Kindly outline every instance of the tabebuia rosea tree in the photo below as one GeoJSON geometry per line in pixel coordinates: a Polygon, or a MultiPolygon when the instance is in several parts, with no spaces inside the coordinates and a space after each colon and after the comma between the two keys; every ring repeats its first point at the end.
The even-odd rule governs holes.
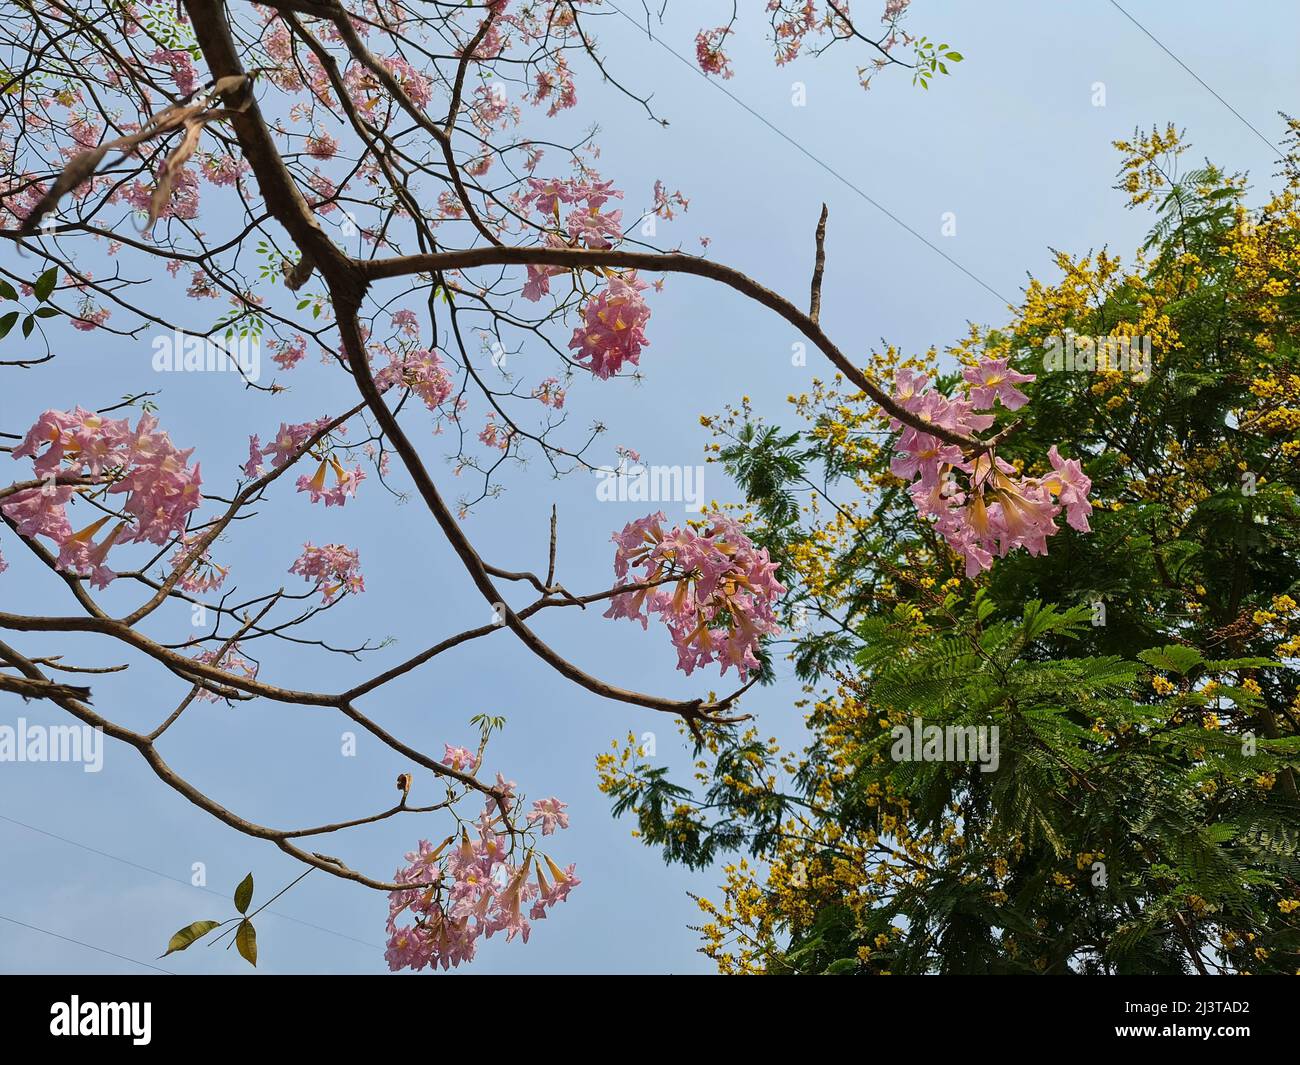
{"type": "MultiPolygon", "coordinates": [[[[483,557],[463,530],[464,511],[493,494],[507,459],[531,455],[559,473],[593,468],[586,456],[597,434],[566,421],[574,380],[613,390],[634,373],[653,374],[654,292],[671,273],[731,288],[787,322],[900,427],[898,471],[913,479],[917,507],[976,571],[1014,548],[1044,552],[1058,515],[1086,530],[1088,479],[1053,451],[1051,475],[1029,480],[996,456],[995,416],[1025,402],[1004,362],[977,366],[961,394],[943,395],[913,377],[875,381],[818,326],[825,218],[810,245],[816,260],[807,310],[720,261],[646,243],[644,218],[671,219],[688,201],[656,181],[645,214],[625,211],[633,193],[600,175],[594,134],[567,145],[548,136],[547,122],[591,95],[639,120],[658,120],[649,102],[611,70],[596,41],[601,19],[621,14],[595,0],[431,4],[384,0],[37,1],[10,6],[1,18],[0,113],[3,367],[15,375],[56,359],[62,347],[110,336],[157,341],[157,359],[202,365],[214,346],[245,379],[223,378],[223,425],[247,441],[246,463],[222,469],[204,461],[141,379],[123,399],[93,394],[26,412],[6,405],[0,433],[12,467],[0,481],[4,562],[46,571],[55,613],[0,612],[0,691],[50,703],[139,753],[161,782],[235,830],[266,841],[313,869],[389,895],[388,964],[414,970],[469,961],[482,936],[522,938],[580,883],[554,836],[569,825],[564,800],[525,798],[484,760],[497,718],[476,718],[477,740],[424,752],[377,722],[386,687],[455,647],[504,628],[563,678],[604,698],[681,718],[692,730],[740,719],[737,700],[759,677],[763,642],[780,631],[782,588],[770,559],[734,517],[709,511],[681,526],[653,513],[613,533],[613,584],[600,591],[572,593],[556,579],[554,521],[546,575],[508,570],[483,557]],[[341,822],[288,829],[254,822],[199,787],[161,753],[169,729],[195,702],[256,700],[335,712],[409,761],[395,806],[341,822]],[[359,552],[330,531],[334,513],[396,479],[409,487],[430,534],[451,546],[494,618],[468,631],[415,633],[426,648],[339,691],[302,690],[277,682],[268,650],[361,653],[311,637],[312,621],[367,591],[359,552]],[[683,671],[735,676],[731,693],[681,700],[624,688],[556,652],[534,625],[540,614],[594,604],[598,615],[665,627],[683,671]],[[76,634],[133,650],[174,679],[176,694],[149,728],[126,727],[77,680],[78,664],[25,645],[43,634],[76,634]],[[287,544],[284,587],[227,598],[223,545],[262,529],[276,505],[299,492],[317,517],[287,544]],[[319,838],[410,814],[430,823],[392,878],[357,870],[315,848],[319,838]],[[294,375],[333,375],[338,404],[303,423],[279,417],[275,403],[294,375]],[[207,611],[210,629],[168,634],[162,607],[177,603],[207,611]],[[451,505],[431,469],[448,457],[478,496],[451,505]],[[265,384],[239,360],[239,341],[253,337],[276,365],[277,382],[265,384]],[[501,354],[527,349],[533,374],[491,375],[501,354]],[[509,587],[526,588],[531,601],[510,606],[509,587]]],[[[761,18],[779,63],[833,47],[852,52],[862,84],[897,65],[923,86],[962,56],[906,30],[909,0],[874,5],[771,0],[761,18]]],[[[255,962],[251,876],[235,890],[237,917],[182,928],[168,950],[181,950],[219,927],[255,962]]],[[[728,41],[745,26],[728,4],[727,21],[700,29],[695,56],[707,76],[731,77],[728,41]]]]}

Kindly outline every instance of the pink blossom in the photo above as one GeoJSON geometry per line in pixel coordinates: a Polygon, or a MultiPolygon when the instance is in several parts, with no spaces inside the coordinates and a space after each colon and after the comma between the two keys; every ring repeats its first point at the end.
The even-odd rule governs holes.
{"type": "Polygon", "coordinates": [[[542,826],[542,832],[543,836],[552,834],[556,828],[565,829],[569,828],[569,818],[566,812],[567,804],[554,797],[534,801],[532,810],[528,815],[529,824],[540,822],[542,826]]]}
{"type": "Polygon", "coordinates": [[[553,117],[561,111],[574,107],[577,102],[575,85],[565,57],[559,53],[554,53],[554,67],[552,71],[539,70],[536,75],[531,103],[537,105],[549,99],[551,104],[548,110],[548,116],[553,117]]]}
{"type": "Polygon", "coordinates": [[[511,857],[512,837],[496,828],[498,813],[494,799],[488,799],[482,816],[471,826],[437,846],[421,839],[415,851],[406,854],[407,866],[397,871],[393,880],[404,887],[390,894],[386,959],[391,969],[450,968],[473,959],[478,939],[504,932],[506,939],[529,940],[532,922],[543,919],[551,907],[564,901],[580,882],[572,865],[562,868],[549,857],[528,851],[517,865],[511,857]],[[398,924],[405,915],[411,917],[413,924],[398,924]],[[535,881],[528,879],[535,865],[535,881]]]}
{"type": "Polygon", "coordinates": [[[322,428],[321,421],[307,423],[291,424],[282,423],[272,443],[263,448],[261,454],[272,456],[272,466],[278,468],[298,456],[298,452],[308,439],[322,428]]]}
{"type": "Polygon", "coordinates": [[[48,484],[40,488],[29,489],[13,494],[0,503],[0,508],[7,517],[16,522],[19,534],[26,537],[44,536],[56,542],[61,542],[71,536],[72,532],[67,516],[66,505],[75,493],[72,487],[48,484]]]}
{"type": "Polygon", "coordinates": [[[762,638],[779,632],[774,611],[776,600],[787,591],[775,577],[777,567],[765,550],[756,547],[734,519],[717,513],[709,514],[703,533],[688,526],[663,529],[664,515],[660,512],[632,522],[614,536],[616,585],[635,584],[650,585],[614,596],[605,617],[637,619],[646,628],[651,614],[658,614],[667,626],[678,653],[678,667],[688,674],[704,664],[720,661],[722,674],[733,664],[743,680],[759,663],[755,653],[762,638]]]}
{"type": "Polygon", "coordinates": [[[578,351],[574,361],[585,364],[598,378],[606,379],[618,372],[626,361],[638,366],[640,352],[648,343],[643,329],[651,313],[641,294],[648,286],[638,279],[634,271],[608,278],[605,289],[586,303],[582,309],[583,324],[574,331],[569,347],[578,351]]]}
{"type": "Polygon", "coordinates": [[[144,414],[133,431],[126,420],[112,420],[79,407],[69,412],[46,410],[11,454],[16,459],[31,457],[35,476],[44,479],[60,475],[93,477],[107,484],[108,495],[125,494],[120,506],[124,517],[98,545],[93,538],[109,519],[107,515],[74,534],[65,513],[74,491],[66,486],[51,485],[14,496],[2,509],[32,535],[45,535],[60,546],[58,566],[68,572],[89,576],[100,587],[114,578],[104,559],[115,544],[146,541],[161,545],[184,530],[189,516],[201,501],[199,465],[189,466],[190,450],[178,451],[152,415],[144,414]]]}
{"type": "Polygon", "coordinates": [[[296,333],[289,342],[282,344],[272,344],[272,360],[285,371],[289,370],[296,366],[306,355],[306,338],[296,333]]]}
{"type": "Polygon", "coordinates": [[[102,308],[84,309],[80,316],[71,318],[72,326],[79,330],[89,332],[99,327],[110,317],[111,313],[108,309],[102,308]]]}
{"type": "Polygon", "coordinates": [[[564,407],[566,391],[561,388],[559,380],[553,376],[543,380],[532,393],[533,397],[544,405],[558,410],[564,407]]]}
{"type": "Polygon", "coordinates": [[[477,759],[476,755],[465,747],[458,747],[448,744],[444,744],[445,748],[443,763],[461,772],[473,771],[476,765],[477,759]]]}
{"type": "Polygon", "coordinates": [[[526,184],[528,190],[521,198],[522,203],[526,206],[531,204],[537,211],[544,215],[558,215],[561,204],[574,202],[570,182],[558,179],[528,178],[526,184]]]}
{"type": "Polygon", "coordinates": [[[1088,520],[1093,508],[1086,496],[1091,488],[1091,480],[1083,472],[1079,460],[1062,460],[1055,445],[1051,445],[1048,454],[1054,473],[1043,479],[1043,484],[1056,494],[1067,510],[1067,523],[1078,531],[1085,532],[1091,531],[1088,520]]]}
{"type": "Polygon", "coordinates": [[[584,209],[580,207],[570,212],[565,224],[571,241],[593,249],[607,249],[622,239],[621,209],[602,214],[597,208],[588,206],[584,209]]]}
{"type": "Polygon", "coordinates": [[[71,116],[66,129],[75,143],[64,148],[65,154],[74,154],[78,151],[93,147],[98,144],[102,136],[104,127],[101,121],[89,117],[83,114],[71,116]]]}
{"type": "Polygon", "coordinates": [[[722,49],[725,38],[733,31],[728,27],[719,27],[714,29],[697,33],[696,40],[697,62],[701,70],[708,74],[718,74],[724,79],[730,79],[733,75],[729,58],[722,49]]]}
{"type": "Polygon", "coordinates": [[[252,479],[262,476],[264,468],[262,463],[263,453],[258,435],[254,434],[249,436],[249,459],[241,469],[245,476],[252,479]]]}
{"type": "Polygon", "coordinates": [[[310,479],[305,475],[300,476],[295,484],[298,492],[307,492],[312,503],[323,501],[327,507],[336,505],[343,506],[348,498],[354,498],[359,485],[366,477],[360,465],[351,470],[346,470],[334,455],[330,454],[328,458],[322,459],[315,474],[310,479]],[[335,483],[331,488],[326,486],[330,471],[334,473],[335,483]]]}
{"type": "MultiPolygon", "coordinates": [[[[229,572],[228,567],[219,566],[211,561],[209,550],[205,549],[177,581],[177,586],[184,591],[197,594],[212,591],[220,588],[229,572]]],[[[174,572],[182,564],[193,546],[193,537],[183,536],[179,539],[176,551],[169,562],[174,572]]]]}
{"type": "Polygon", "coordinates": [[[170,70],[172,79],[183,97],[191,94],[197,86],[198,78],[190,52],[180,49],[172,49],[158,48],[150,57],[152,62],[166,65],[170,70]]]}
{"type": "Polygon", "coordinates": [[[456,193],[452,190],[445,190],[439,193],[437,200],[438,212],[441,219],[457,219],[465,217],[465,210],[456,193]]]}
{"type": "Polygon", "coordinates": [[[991,409],[996,399],[1009,410],[1016,410],[1028,403],[1028,397],[1017,389],[1015,385],[1035,381],[1035,375],[1021,374],[1009,368],[1009,359],[982,359],[976,366],[965,368],[963,375],[965,381],[976,386],[969,390],[969,398],[976,409],[991,409]]]}
{"type": "MultiPolygon", "coordinates": [[[[965,561],[968,578],[991,567],[993,559],[1020,547],[1034,555],[1047,553],[1047,540],[1059,530],[1054,521],[1064,507],[1069,525],[1086,532],[1091,506],[1086,497],[1092,485],[1076,460],[1062,460],[1054,445],[1048,453],[1054,473],[1040,479],[1021,477],[1011,465],[987,450],[969,457],[959,447],[945,443],[937,436],[892,418],[891,427],[899,433],[890,470],[898,477],[913,480],[908,490],[919,512],[965,561]]],[[[893,397],[907,410],[928,424],[968,435],[991,427],[994,416],[974,413],[978,407],[991,407],[996,400],[1013,410],[1028,400],[1014,386],[1033,378],[1008,370],[1006,360],[986,360],[964,372],[971,398],[950,398],[930,389],[926,377],[907,371],[897,372],[893,397]]]]}
{"type": "Polygon", "coordinates": [[[418,108],[425,108],[431,103],[433,94],[430,79],[415,69],[403,58],[395,56],[384,61],[385,66],[392,72],[407,95],[418,108]]]}
{"type": "Polygon", "coordinates": [[[653,213],[657,216],[670,221],[674,216],[674,207],[679,207],[683,211],[688,210],[689,202],[679,191],[669,194],[662,181],[656,180],[653,186],[653,213]]]}
{"type": "Polygon", "coordinates": [[[341,593],[357,594],[364,591],[364,581],[359,570],[359,557],[357,551],[338,544],[331,544],[318,547],[306,542],[302,553],[291,566],[289,571],[315,582],[316,589],[322,593],[322,602],[328,606],[341,593]]]}
{"type": "Polygon", "coordinates": [[[393,313],[391,317],[392,325],[410,339],[418,339],[420,332],[419,318],[414,311],[407,309],[402,309],[393,313]]]}
{"type": "Polygon", "coordinates": [[[513,430],[507,426],[497,423],[494,414],[489,414],[484,427],[478,434],[478,438],[485,446],[507,451],[514,434],[513,430]]]}
{"type": "Polygon", "coordinates": [[[201,169],[211,184],[218,186],[235,186],[242,176],[251,170],[245,159],[224,155],[206,155],[201,162],[201,169]]]}
{"type": "Polygon", "coordinates": [[[337,153],[339,148],[339,142],[327,133],[320,132],[308,136],[305,143],[307,153],[315,159],[326,160],[333,158],[337,153]]]}
{"type": "MultiPolygon", "coordinates": [[[[243,657],[239,652],[239,646],[236,642],[223,655],[216,650],[207,650],[193,656],[195,661],[211,666],[233,675],[237,674],[248,680],[256,680],[259,668],[258,664],[243,657]]],[[[217,693],[203,688],[197,695],[198,701],[215,702],[223,697],[217,693]]]]}
{"type": "MultiPolygon", "coordinates": [[[[400,353],[388,350],[389,364],[375,374],[376,383],[382,391],[395,385],[409,389],[420,397],[430,411],[434,411],[451,396],[454,385],[452,379],[441,356],[435,351],[427,349],[416,349],[400,353]]],[[[397,312],[411,314],[412,322],[415,316],[410,312],[397,312]]]]}
{"type": "Polygon", "coordinates": [[[578,179],[528,178],[525,184],[525,190],[520,197],[521,206],[533,208],[544,216],[559,216],[561,205],[584,204],[590,211],[599,211],[610,198],[622,198],[624,193],[614,188],[612,181],[603,181],[593,171],[586,171],[583,177],[578,179]]]}

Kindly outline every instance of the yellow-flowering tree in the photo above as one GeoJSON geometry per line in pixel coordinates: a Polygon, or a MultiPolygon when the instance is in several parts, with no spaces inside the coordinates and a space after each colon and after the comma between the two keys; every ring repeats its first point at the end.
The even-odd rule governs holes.
{"type": "Polygon", "coordinates": [[[1173,126],[1121,142],[1120,191],[1156,212],[1150,238],[1128,263],[1106,251],[1056,258],[1058,281],[1031,280],[1014,321],[913,358],[890,348],[873,356],[873,376],[922,371],[949,385],[979,358],[997,358],[1035,377],[998,453],[1019,475],[1050,476],[1043,457],[1054,444],[1091,478],[1091,534],[1062,529],[1049,554],[1011,553],[974,577],[917,509],[891,464],[899,428],[838,377],[790,399],[802,424],[791,432],[758,422],[746,402],[706,421],[718,436],[711,449],[747,494],[739,509],[792,588],[788,653],[806,686],[807,745],[785,752],[753,727],[709,728],[696,739],[696,781],[682,785],[639,756],[634,742],[599,758],[602,786],[668,860],[699,866],[726,861],[721,901],[702,900],[704,949],[724,972],[1295,973],[1300,965],[1300,815],[1295,776],[1300,756],[1300,503],[1300,124],[1292,122],[1282,188],[1257,209],[1245,205],[1245,179],[1210,165],[1184,170],[1185,143],[1173,126]]]}

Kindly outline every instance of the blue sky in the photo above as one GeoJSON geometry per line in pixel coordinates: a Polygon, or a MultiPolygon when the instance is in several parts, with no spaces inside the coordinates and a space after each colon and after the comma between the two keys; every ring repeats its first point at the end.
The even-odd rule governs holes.
{"type": "MultiPolygon", "coordinates": [[[[1127,259],[1149,222],[1111,189],[1118,159],[1109,142],[1153,123],[1185,126],[1191,153],[1250,173],[1257,203],[1275,166],[1265,138],[1281,136],[1277,109],[1298,98],[1300,72],[1294,60],[1300,10],[1281,0],[1234,10],[1206,2],[1125,3],[1124,8],[1241,114],[1237,117],[1107,1],[965,3],[917,0],[910,25],[961,50],[967,60],[925,94],[894,70],[861,92],[847,50],[774,68],[758,2],[744,2],[728,90],[770,126],[615,14],[598,27],[611,67],[672,123],[663,130],[589,71],[578,82],[583,124],[599,122],[602,172],[628,191],[627,211],[645,207],[656,178],[691,198],[690,213],[660,227],[661,245],[711,238],[709,253],[800,303],[807,299],[814,223],[823,200],[830,209],[822,324],[848,355],[861,358],[884,339],[913,351],[960,338],[968,321],[1000,323],[1028,273],[1050,274],[1050,247],[1077,252],[1108,245],[1127,259]],[[962,265],[977,282],[882,212],[882,207],[962,265]],[[806,107],[791,106],[793,82],[806,85],[806,107]],[[944,212],[956,213],[956,235],[941,236],[944,212]],[[1093,106],[1095,82],[1105,83],[1105,107],[1093,106]]],[[[633,838],[596,790],[593,756],[628,731],[657,733],[657,758],[681,767],[687,755],[671,718],[601,700],[566,683],[502,632],[460,648],[362,704],[384,726],[426,751],[474,739],[467,719],[483,711],[508,718],[487,759],[535,798],[556,793],[571,804],[572,826],[552,852],[577,864],[584,885],[522,944],[482,943],[473,972],[709,972],[689,925],[699,916],[687,893],[713,894],[719,874],[670,868],[633,838]]],[[[0,915],[143,962],[155,960],[172,931],[196,918],[228,916],[228,902],[189,886],[191,863],[205,862],[209,886],[223,896],[251,869],[263,900],[301,869],[269,846],[238,835],[166,789],[131,749],[109,746],[101,774],[70,765],[0,765],[0,915]],[[131,866],[14,824],[10,818],[135,863],[131,866]]],[[[489,621],[486,607],[416,501],[397,507],[369,482],[355,505],[323,515],[286,487],[274,493],[266,517],[221,547],[243,588],[278,580],[306,538],[349,543],[360,551],[368,592],[324,617],[321,636],[398,640],[362,665],[327,655],[267,653],[263,675],[284,684],[337,691],[444,635],[489,621]]],[[[631,445],[653,464],[698,464],[707,438],[697,419],[746,393],[760,415],[789,423],[785,398],[829,370],[812,354],[806,367],[791,366],[792,331],[768,313],[703,280],[674,276],[653,300],[644,381],[576,382],[568,403],[580,422],[597,417],[611,427],[606,446],[631,445]]],[[[362,737],[356,758],[339,756],[345,721],[324,711],[259,703],[193,707],[162,743],[163,756],[212,796],[253,819],[279,825],[336,820],[384,808],[403,763],[362,737]]],[[[58,361],[26,372],[6,371],[0,425],[17,432],[46,407],[104,406],[131,390],[162,387],[160,418],[180,446],[196,445],[209,486],[229,487],[248,434],[341,408],[340,376],[310,358],[285,379],[293,390],[274,400],[206,375],[152,376],[147,342],[67,332],[58,361]]],[[[550,504],[560,508],[559,575],[570,589],[603,589],[611,580],[610,532],[646,510],[644,504],[597,502],[591,477],[556,480],[538,463],[507,474],[505,495],[476,509],[466,527],[486,558],[502,567],[544,569],[550,504]]],[[[261,972],[381,972],[385,898],[314,872],[260,921],[261,972]]],[[[692,698],[717,680],[682,677],[665,634],[568,610],[538,622],[544,636],[582,667],[626,687],[692,698]]],[[[101,665],[131,660],[129,672],[95,684],[97,706],[136,728],[158,720],[182,693],[178,682],[104,642],[23,636],[18,647],[101,665]]],[[[0,919],[0,971],[144,972],[141,967],[0,919]]],[[[438,839],[442,825],[398,819],[321,844],[356,867],[387,877],[421,834],[438,839]]],[[[73,611],[68,594],[26,563],[10,537],[0,587],[5,610],[73,611]]],[[[787,680],[746,697],[765,734],[798,739],[797,686],[787,680]]],[[[692,56],[695,29],[724,21],[730,4],[673,4],[656,35],[683,56],[692,56]]],[[[196,948],[158,964],[174,972],[245,972],[234,952],[196,948]]],[[[52,709],[0,695],[0,723],[59,720],[52,709]]],[[[447,495],[460,494],[436,437],[415,434],[447,495]]],[[[705,497],[730,500],[733,491],[710,466],[705,497]]],[[[188,620],[178,612],[152,630],[175,637],[188,620]]],[[[110,607],[134,601],[110,589],[110,607]]]]}

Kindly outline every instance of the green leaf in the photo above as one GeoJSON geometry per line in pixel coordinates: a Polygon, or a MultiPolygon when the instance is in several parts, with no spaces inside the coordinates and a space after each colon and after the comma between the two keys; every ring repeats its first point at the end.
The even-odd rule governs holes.
{"type": "Polygon", "coordinates": [[[1184,674],[1203,661],[1201,654],[1193,648],[1176,644],[1158,648],[1152,648],[1139,652],[1138,656],[1142,661],[1155,668],[1179,674],[1184,674]]]}
{"type": "Polygon", "coordinates": [[[962,53],[951,51],[945,54],[945,58],[947,61],[955,63],[963,60],[962,53]]]}
{"type": "Polygon", "coordinates": [[[246,914],[252,899],[254,888],[253,876],[250,872],[240,883],[237,887],[234,894],[234,902],[236,907],[241,914],[246,914]]]}
{"type": "Polygon", "coordinates": [[[16,311],[10,311],[0,318],[0,339],[3,339],[10,331],[17,320],[20,312],[16,311]]]}
{"type": "Polygon", "coordinates": [[[255,929],[251,922],[246,919],[241,922],[236,935],[236,946],[241,956],[256,968],[257,959],[257,949],[255,929]]]}
{"type": "Polygon", "coordinates": [[[35,312],[36,318],[46,319],[58,316],[63,312],[53,307],[47,306],[38,308],[35,312]]]}
{"type": "Polygon", "coordinates": [[[180,930],[172,936],[163,957],[175,952],[184,950],[215,928],[219,927],[220,922],[211,920],[202,920],[193,923],[180,930]]]}
{"type": "Polygon", "coordinates": [[[7,300],[17,300],[17,293],[13,286],[6,280],[0,278],[0,298],[7,300]]]}
{"type": "Polygon", "coordinates": [[[51,267],[39,276],[33,287],[35,296],[39,301],[43,302],[49,298],[53,291],[57,281],[57,267],[51,267]]]}
{"type": "Polygon", "coordinates": [[[22,331],[24,338],[29,338],[36,324],[36,320],[32,315],[28,315],[23,321],[22,327],[22,331]]]}

